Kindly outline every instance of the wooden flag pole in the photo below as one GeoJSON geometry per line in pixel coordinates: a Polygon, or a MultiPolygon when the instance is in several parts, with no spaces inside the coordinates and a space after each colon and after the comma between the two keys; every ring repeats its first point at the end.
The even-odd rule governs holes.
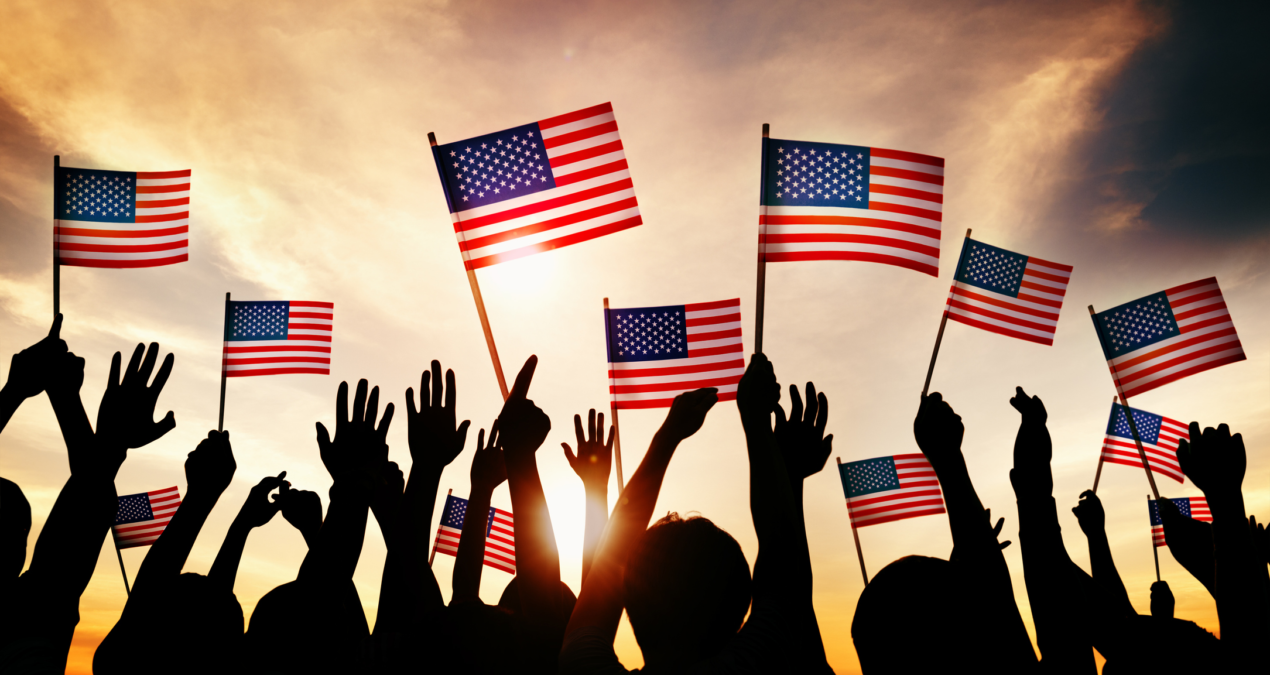
{"type": "MultiPolygon", "coordinates": [[[[852,520],[851,525],[855,546],[857,553],[863,580],[865,587],[869,582],[857,529],[852,520]]],[[[839,467],[842,465],[840,457],[835,457],[836,462],[839,467]]]]}
{"type": "Polygon", "coordinates": [[[763,329],[764,317],[767,220],[767,208],[764,197],[767,183],[766,179],[768,142],[770,127],[769,123],[763,123],[762,128],[762,142],[760,183],[760,226],[757,261],[757,281],[755,323],[755,353],[762,354],[763,329]]]}
{"type": "MultiPolygon", "coordinates": [[[[933,374],[933,370],[937,359],[948,316],[947,306],[942,314],[936,340],[922,392],[922,397],[926,396],[928,392],[933,374]]],[[[956,279],[960,272],[964,260],[966,247],[963,240],[963,245],[954,274],[954,284],[956,283],[956,279]]],[[[973,229],[968,228],[965,235],[965,239],[969,239],[973,229]]]]}
{"type": "MultiPolygon", "coordinates": [[[[496,347],[477,277],[474,270],[468,269],[465,261],[465,269],[494,369],[502,396],[506,400],[509,395],[509,391],[496,347]]],[[[438,173],[442,182],[448,204],[450,199],[450,192],[447,178],[435,149],[438,145],[434,132],[429,132],[428,137],[437,166],[438,173]]],[[[463,237],[461,230],[459,236],[463,237]]]]}
{"type": "MultiPolygon", "coordinates": [[[[614,457],[616,465],[616,477],[620,495],[624,488],[624,481],[621,454],[620,437],[620,428],[618,418],[618,410],[612,394],[610,394],[610,407],[612,422],[614,429],[614,457]]],[[[607,350],[612,350],[612,343],[609,331],[609,298],[605,297],[603,301],[605,320],[606,346],[607,350]]],[[[602,440],[605,431],[601,428],[598,432],[602,440]]],[[[612,384],[612,379],[610,375],[610,384],[612,384]]]]}
{"type": "MultiPolygon", "coordinates": [[[[1108,361],[1119,401],[1123,405],[1130,429],[1146,473],[1152,493],[1158,501],[1160,497],[1158,489],[1154,480],[1152,471],[1137,429],[1132,411],[1120,385],[1118,373],[1114,364],[1108,361]]],[[[1088,309],[1095,326],[1101,345],[1107,344],[1097,321],[1094,307],[1090,305],[1088,309]]]]}
{"type": "Polygon", "coordinates": [[[130,588],[121,552],[119,548],[113,532],[112,533],[111,538],[114,543],[122,576],[125,586],[126,594],[130,597],[130,588]]]}
{"type": "MultiPolygon", "coordinates": [[[[222,346],[222,365],[220,383],[220,393],[218,423],[218,431],[224,431],[223,425],[224,417],[226,393],[227,369],[225,350],[222,346]]],[[[230,318],[230,301],[231,295],[228,291],[225,298],[225,302],[223,330],[227,331],[228,325],[230,318]]]]}
{"type": "MultiPolygon", "coordinates": [[[[436,549],[436,540],[434,536],[434,545],[430,554],[428,562],[430,568],[432,565],[435,557],[436,549]]],[[[447,489],[447,501],[448,503],[448,498],[452,493],[452,489],[447,489]]]]}
{"type": "MultiPolygon", "coordinates": [[[[1155,567],[1157,582],[1161,581],[1159,566],[1158,549],[1159,547],[1155,544],[1153,535],[1152,540],[1152,545],[1155,567]]],[[[1150,503],[1150,495],[1147,495],[1148,501],[1150,503]]],[[[1158,511],[1158,504],[1157,509],[1158,511]]]]}
{"type": "MultiPolygon", "coordinates": [[[[1099,459],[1093,484],[1092,491],[1095,495],[1098,488],[1101,473],[1104,463],[1104,454],[1103,450],[1100,450],[1099,459]]],[[[1113,397],[1113,405],[1117,402],[1117,398],[1113,397]]]]}
{"type": "Polygon", "coordinates": [[[54,221],[55,227],[53,241],[53,307],[54,321],[60,312],[60,246],[59,241],[60,221],[57,217],[58,202],[59,198],[58,177],[60,166],[60,155],[54,155],[54,221]]]}

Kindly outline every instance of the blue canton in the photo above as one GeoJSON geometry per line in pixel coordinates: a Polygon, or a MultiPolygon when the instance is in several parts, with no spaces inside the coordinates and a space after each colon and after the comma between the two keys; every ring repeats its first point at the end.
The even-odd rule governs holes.
{"type": "Polygon", "coordinates": [[[1181,335],[1165,292],[1159,292],[1094,315],[1098,326],[1105,355],[1109,360],[1148,346],[1181,335]]]}
{"type": "Polygon", "coordinates": [[[459,212],[554,188],[555,184],[538,125],[534,123],[437,147],[434,151],[443,171],[451,212],[459,212]]]}
{"type": "Polygon", "coordinates": [[[463,526],[466,509],[468,504],[467,500],[449,495],[447,499],[445,510],[441,522],[442,525],[456,529],[461,530],[463,526]]]}
{"type": "Polygon", "coordinates": [[[608,350],[609,363],[651,361],[685,358],[689,356],[684,306],[655,307],[607,310],[608,332],[610,343],[608,350]]]}
{"type": "MultiPolygon", "coordinates": [[[[1148,500],[1151,523],[1154,527],[1162,525],[1162,521],[1156,500],[1148,500]]],[[[1176,498],[1172,500],[1182,515],[1188,518],[1192,517],[1190,507],[1190,502],[1189,498],[1176,498]]]]}
{"type": "Polygon", "coordinates": [[[1028,260],[1026,256],[968,239],[966,245],[965,258],[957,271],[956,281],[1012,297],[1018,297],[1028,260]]]}
{"type": "Polygon", "coordinates": [[[873,493],[899,489],[900,485],[893,457],[883,457],[840,464],[839,468],[846,495],[848,499],[873,493]]]}
{"type": "Polygon", "coordinates": [[[82,221],[130,223],[135,221],[136,187],[135,173],[127,172],[65,168],[59,168],[57,177],[56,218],[82,221]]]}
{"type": "Polygon", "coordinates": [[[767,139],[765,147],[767,159],[766,177],[761,204],[780,206],[831,206],[867,209],[869,205],[869,169],[870,151],[868,147],[767,139]]]}
{"type": "Polygon", "coordinates": [[[289,301],[250,301],[248,302],[231,302],[225,328],[225,341],[284,340],[288,339],[289,301]]]}
{"type": "Polygon", "coordinates": [[[147,492],[118,497],[118,509],[115,524],[118,525],[150,520],[154,518],[147,492]]]}
{"type": "MultiPolygon", "coordinates": [[[[1145,444],[1156,445],[1158,441],[1163,417],[1137,409],[1133,409],[1133,414],[1140,440],[1145,444]]],[[[1107,434],[1132,440],[1133,436],[1124,408],[1121,404],[1113,403],[1112,411],[1107,434]]]]}

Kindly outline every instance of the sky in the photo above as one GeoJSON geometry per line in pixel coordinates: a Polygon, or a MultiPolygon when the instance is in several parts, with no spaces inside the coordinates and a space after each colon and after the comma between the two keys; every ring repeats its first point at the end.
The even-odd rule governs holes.
{"type": "MultiPolygon", "coordinates": [[[[176,355],[176,367],[158,406],[178,419],[175,431],[130,455],[115,482],[120,495],[185,484],[182,459],[216,423],[224,292],[244,300],[319,300],[336,304],[332,373],[230,380],[225,411],[239,470],[195,544],[185,570],[205,573],[250,486],[284,469],[295,486],[325,494],[331,483],[317,456],[313,422],[332,423],[338,382],[367,378],[398,406],[434,357],[458,373],[460,417],[487,428],[501,402],[427,142],[429,130],[445,143],[612,101],[645,224],[609,237],[485,269],[478,274],[500,353],[510,372],[531,353],[541,358],[531,396],[552,418],[553,430],[537,456],[561,554],[562,577],[576,592],[580,583],[584,491],[558,447],[572,439],[571,415],[608,407],[601,298],[620,308],[741,298],[747,349],[752,349],[760,126],[770,122],[774,137],[899,149],[945,157],[947,173],[940,277],[868,263],[781,263],[767,268],[765,348],[783,384],[813,381],[830,399],[834,455],[845,461],[916,451],[910,428],[962,234],[1075,268],[1052,348],[949,324],[932,382],[966,421],[965,456],[979,495],[1016,544],[1005,550],[1019,607],[1031,632],[1008,469],[1018,414],[1007,404],[1017,384],[1046,401],[1054,443],[1055,495],[1067,550],[1088,570],[1087,544],[1068,508],[1091,484],[1114,390],[1086,312],[1213,275],[1220,283],[1249,359],[1143,394],[1134,407],[1209,426],[1223,421],[1245,436],[1250,460],[1244,487],[1250,513],[1270,515],[1270,269],[1270,124],[1269,59],[1256,46],[1270,9],[1253,3],[1147,2],[647,2],[643,3],[251,2],[166,3],[9,0],[0,11],[0,353],[15,353],[45,334],[51,315],[52,155],[68,167],[193,172],[189,263],[145,270],[62,269],[63,338],[88,361],[84,400],[93,419],[113,352],[154,340],[176,355]]],[[[758,548],[750,518],[744,441],[734,404],[723,403],[677,452],[656,510],[700,513],[735,535],[752,564],[758,548]]],[[[806,484],[805,504],[819,622],[830,663],[839,674],[860,671],[849,630],[862,583],[841,486],[831,463],[806,484]]],[[[43,397],[24,404],[0,439],[0,474],[20,484],[33,508],[32,544],[69,472],[52,410],[43,397]]],[[[1112,550],[1135,607],[1146,613],[1154,570],[1142,472],[1109,465],[1100,484],[1112,550]]],[[[266,591],[294,578],[305,549],[300,535],[277,517],[249,537],[235,591],[247,616],[266,591]]],[[[107,542],[82,602],[68,672],[89,673],[92,651],[116,620],[126,600],[114,551],[107,542]]],[[[935,515],[859,531],[869,574],[906,554],[947,557],[952,545],[945,518],[935,515]]],[[[1215,604],[1163,548],[1159,569],[1178,597],[1177,615],[1217,631],[1215,604]]],[[[355,579],[369,618],[374,619],[385,547],[372,521],[355,579]]],[[[645,409],[622,415],[623,460],[629,477],[664,414],[645,409]]],[[[466,497],[473,441],[442,478],[442,488],[466,497]]],[[[388,434],[393,460],[408,467],[405,421],[400,414],[388,434]]],[[[642,663],[625,621],[615,646],[628,668],[642,663]]],[[[495,603],[509,575],[486,567],[481,597],[495,603]]],[[[1160,481],[1165,496],[1200,496],[1195,485],[1160,481]]],[[[447,599],[452,559],[439,555],[434,568],[447,599]]],[[[148,549],[122,553],[131,576],[148,549]]],[[[506,486],[494,494],[493,506],[511,508],[506,486]]]]}

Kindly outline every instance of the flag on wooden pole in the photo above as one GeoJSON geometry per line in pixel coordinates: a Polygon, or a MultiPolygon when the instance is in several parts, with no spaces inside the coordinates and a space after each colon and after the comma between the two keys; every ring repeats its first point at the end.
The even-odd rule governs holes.
{"type": "Polygon", "coordinates": [[[995,333],[1046,345],[1052,345],[1072,267],[1009,251],[967,237],[963,245],[962,260],[957,269],[945,308],[949,319],[995,333]]]}
{"type": "Polygon", "coordinates": [[[1139,468],[1144,468],[1125,411],[1131,410],[1142,445],[1150,463],[1150,469],[1167,476],[1180,483],[1184,482],[1184,476],[1176,454],[1180,439],[1189,439],[1188,426],[1182,422],[1138,409],[1129,409],[1117,402],[1113,402],[1102,450],[1100,461],[1139,468]]]}
{"type": "MultiPolygon", "coordinates": [[[[483,564],[515,575],[516,571],[514,532],[514,521],[511,512],[491,507],[486,527],[484,560],[483,564]]],[[[457,557],[468,500],[449,494],[447,499],[434,544],[434,552],[457,557]]]]}
{"type": "Polygon", "coordinates": [[[119,496],[116,520],[112,526],[112,532],[116,546],[120,549],[150,545],[156,541],[165,529],[181,503],[178,488],[174,487],[143,493],[119,496]]]}
{"type": "Polygon", "coordinates": [[[129,172],[86,169],[56,166],[56,249],[59,265],[107,268],[132,268],[162,266],[188,261],[190,185],[191,171],[129,172]]]}
{"type": "Polygon", "coordinates": [[[862,527],[922,516],[946,513],[938,480],[933,468],[922,453],[910,453],[839,464],[839,470],[853,527],[862,527]]]}

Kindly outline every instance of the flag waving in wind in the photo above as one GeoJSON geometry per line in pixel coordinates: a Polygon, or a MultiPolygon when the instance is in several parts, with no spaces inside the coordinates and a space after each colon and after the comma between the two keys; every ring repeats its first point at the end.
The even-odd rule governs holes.
{"type": "Polygon", "coordinates": [[[333,303],[290,301],[229,301],[226,307],[223,360],[225,376],[234,377],[305,373],[329,375],[330,371],[333,324],[333,303]]]}
{"type": "Polygon", "coordinates": [[[119,496],[116,520],[112,527],[112,531],[116,545],[120,549],[153,544],[162,533],[180,505],[181,501],[177,486],[166,489],[129,495],[119,496]]]}
{"type": "Polygon", "coordinates": [[[913,153],[857,146],[770,139],[765,138],[760,223],[760,242],[766,261],[851,260],[884,263],[938,276],[944,183],[944,159],[913,153]]]}
{"type": "Polygon", "coordinates": [[[946,513],[937,476],[925,456],[918,452],[843,463],[838,466],[846,498],[852,525],[856,528],[927,515],[946,513]]]}
{"type": "MultiPolygon", "coordinates": [[[[484,565],[516,575],[514,531],[514,520],[510,512],[491,507],[486,527],[485,540],[484,565]]],[[[457,556],[468,500],[448,495],[434,545],[435,552],[453,556],[457,556]]]]}
{"type": "MultiPolygon", "coordinates": [[[[1189,439],[1189,429],[1184,423],[1137,409],[1131,409],[1136,427],[1152,470],[1167,476],[1180,483],[1184,482],[1184,476],[1177,458],[1177,448],[1181,439],[1189,439]]],[[[1139,468],[1143,467],[1125,411],[1125,407],[1113,401],[1110,419],[1102,448],[1102,461],[1139,468]]]]}
{"type": "Polygon", "coordinates": [[[58,221],[55,233],[58,263],[62,265],[107,268],[133,268],[163,266],[187,261],[191,171],[147,172],[125,172],[59,167],[57,171],[55,216],[58,221]]]}
{"type": "Polygon", "coordinates": [[[1072,267],[1019,254],[982,243],[967,236],[946,306],[948,319],[996,333],[1051,346],[1072,267]]]}
{"type": "Polygon", "coordinates": [[[564,115],[433,148],[466,269],[472,270],[586,241],[642,224],[612,105],[607,103],[564,115]]]}

